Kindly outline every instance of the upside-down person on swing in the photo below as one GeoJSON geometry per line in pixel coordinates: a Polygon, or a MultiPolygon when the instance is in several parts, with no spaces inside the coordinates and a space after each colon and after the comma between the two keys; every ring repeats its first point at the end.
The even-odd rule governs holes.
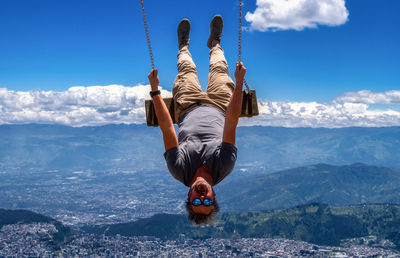
{"type": "Polygon", "coordinates": [[[242,105],[242,86],[246,69],[241,62],[237,62],[235,71],[236,87],[228,72],[228,66],[222,49],[220,45],[223,24],[222,17],[218,15],[212,19],[210,27],[210,36],[206,45],[210,48],[210,61],[207,90],[203,92],[198,80],[196,68],[189,51],[189,40],[190,24],[187,19],[183,19],[178,25],[178,37],[179,47],[177,67],[178,71],[173,88],[173,97],[176,109],[175,114],[178,119],[179,133],[179,140],[176,135],[170,114],[159,93],[158,88],[159,81],[157,69],[151,71],[148,76],[151,86],[153,101],[157,118],[163,135],[164,145],[166,151],[164,155],[169,170],[173,177],[189,187],[188,197],[186,207],[189,214],[189,219],[197,224],[207,224],[211,222],[219,210],[213,187],[221,181],[232,172],[237,158],[237,149],[235,145],[236,130],[242,105]]]}

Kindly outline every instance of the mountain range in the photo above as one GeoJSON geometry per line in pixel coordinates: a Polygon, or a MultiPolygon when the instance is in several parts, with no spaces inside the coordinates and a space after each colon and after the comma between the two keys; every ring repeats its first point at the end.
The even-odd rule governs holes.
{"type": "MultiPolygon", "coordinates": [[[[164,151],[160,129],[142,125],[111,125],[95,127],[72,127],[57,125],[46,125],[30,124],[28,125],[0,125],[0,169],[8,171],[30,171],[70,169],[112,170],[125,169],[167,169],[162,155],[164,151]]],[[[356,127],[331,129],[325,128],[290,128],[254,126],[250,127],[238,127],[237,134],[238,160],[236,166],[238,170],[264,174],[311,164],[324,163],[335,165],[345,165],[359,162],[373,165],[400,168],[400,127],[360,128],[356,127]]]]}
{"type": "MultiPolygon", "coordinates": [[[[140,125],[111,125],[99,127],[71,127],[55,125],[0,125],[0,208],[21,208],[41,211],[68,224],[103,223],[124,222],[149,217],[158,213],[183,213],[187,188],[171,177],[167,170],[163,156],[162,136],[159,129],[140,125]]],[[[332,205],[353,205],[367,203],[400,203],[400,127],[376,128],[350,128],[332,129],[256,127],[239,127],[237,140],[238,158],[234,171],[215,188],[222,212],[257,211],[288,208],[313,202],[320,202],[332,205]]]]}
{"type": "Polygon", "coordinates": [[[359,163],[342,166],[335,166],[324,164],[319,164],[291,169],[264,175],[240,175],[236,177],[228,178],[216,187],[217,199],[220,200],[221,206],[225,206],[229,207],[229,211],[247,211],[286,208],[293,207],[297,205],[313,202],[320,202],[327,203],[331,205],[347,205],[369,203],[400,203],[400,169],[396,169],[384,167],[370,166],[359,163]]]}
{"type": "Polygon", "coordinates": [[[97,234],[114,235],[118,234],[126,236],[154,236],[164,239],[177,239],[180,234],[185,234],[186,237],[196,239],[219,238],[285,238],[304,241],[321,245],[331,245],[338,246],[345,239],[366,237],[370,235],[376,236],[380,239],[387,239],[392,241],[400,251],[400,234],[398,230],[400,226],[400,205],[368,205],[337,207],[331,207],[325,204],[314,203],[296,207],[290,209],[256,212],[226,213],[222,214],[215,223],[209,226],[198,227],[190,223],[182,215],[164,214],[158,214],[149,218],[127,223],[98,226],[87,226],[82,229],[88,232],[97,234]]]}

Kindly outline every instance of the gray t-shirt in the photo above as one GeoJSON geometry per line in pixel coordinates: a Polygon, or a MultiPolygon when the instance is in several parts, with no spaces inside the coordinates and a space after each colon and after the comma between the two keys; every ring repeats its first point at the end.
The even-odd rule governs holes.
{"type": "Polygon", "coordinates": [[[179,132],[179,146],[167,150],[164,154],[168,168],[172,176],[189,187],[197,169],[204,163],[209,170],[213,179],[214,185],[216,185],[232,172],[237,158],[237,149],[233,144],[222,142],[222,137],[225,119],[224,115],[216,108],[204,105],[200,105],[186,114],[178,120],[179,132]]]}

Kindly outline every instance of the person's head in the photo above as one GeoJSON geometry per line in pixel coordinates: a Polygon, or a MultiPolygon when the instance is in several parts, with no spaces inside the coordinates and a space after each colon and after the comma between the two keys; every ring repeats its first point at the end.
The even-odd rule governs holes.
{"type": "Polygon", "coordinates": [[[188,193],[188,198],[186,204],[186,209],[188,213],[188,220],[192,221],[198,225],[205,224],[210,224],[215,218],[219,211],[219,207],[217,202],[215,198],[216,195],[211,185],[204,179],[198,179],[192,184],[188,193]]]}

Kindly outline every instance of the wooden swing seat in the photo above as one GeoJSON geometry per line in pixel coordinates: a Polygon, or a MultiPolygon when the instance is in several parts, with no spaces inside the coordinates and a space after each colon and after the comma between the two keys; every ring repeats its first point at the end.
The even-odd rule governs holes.
{"type": "MultiPolygon", "coordinates": [[[[248,117],[257,116],[259,113],[256,95],[256,90],[251,90],[247,91],[243,91],[243,95],[242,108],[240,117],[248,117]]],[[[145,100],[145,104],[146,116],[147,126],[152,126],[156,127],[159,125],[158,122],[154,107],[153,100],[145,100]]],[[[175,110],[173,98],[169,97],[163,99],[166,106],[169,111],[171,117],[174,124],[178,124],[175,118],[175,110]]]]}

